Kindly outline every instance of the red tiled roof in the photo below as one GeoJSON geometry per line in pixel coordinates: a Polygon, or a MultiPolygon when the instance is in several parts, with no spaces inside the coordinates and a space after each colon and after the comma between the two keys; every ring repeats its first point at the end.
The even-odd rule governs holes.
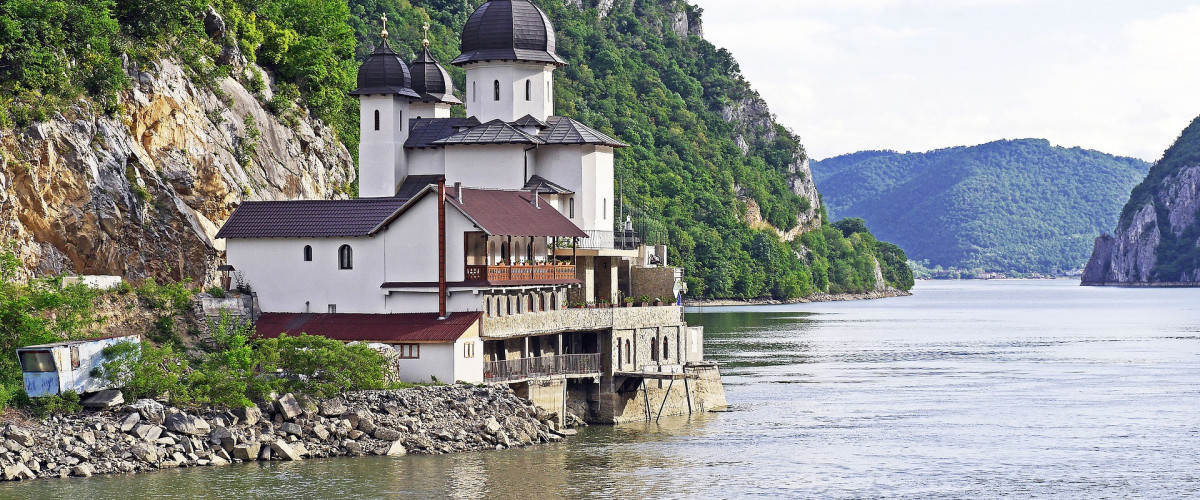
{"type": "Polygon", "coordinates": [[[533,206],[529,192],[463,188],[463,203],[459,203],[456,190],[450,186],[447,190],[447,199],[490,235],[521,236],[574,237],[586,238],[587,234],[559,212],[544,199],[540,199],[540,207],[533,206]]]}
{"type": "Polygon", "coordinates": [[[359,341],[389,343],[445,343],[454,342],[480,320],[482,312],[458,312],[450,314],[445,320],[438,321],[436,313],[420,314],[357,314],[349,313],[327,314],[297,313],[263,313],[255,325],[256,336],[263,338],[276,338],[281,333],[292,335],[307,333],[345,342],[359,341]]]}

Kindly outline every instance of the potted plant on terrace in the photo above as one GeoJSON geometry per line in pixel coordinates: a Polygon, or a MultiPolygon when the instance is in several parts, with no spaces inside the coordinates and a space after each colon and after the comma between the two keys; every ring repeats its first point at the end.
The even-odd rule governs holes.
{"type": "Polygon", "coordinates": [[[637,300],[640,304],[641,307],[649,307],[650,303],[650,298],[647,294],[643,294],[638,296],[637,300]]]}
{"type": "Polygon", "coordinates": [[[625,307],[633,307],[635,300],[633,297],[626,297],[624,300],[625,307]]]}

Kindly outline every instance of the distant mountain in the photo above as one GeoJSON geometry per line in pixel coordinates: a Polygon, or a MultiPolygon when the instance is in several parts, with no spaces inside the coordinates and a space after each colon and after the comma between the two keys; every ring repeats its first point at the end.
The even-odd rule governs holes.
{"type": "Polygon", "coordinates": [[[1153,166],[1144,180],[1134,188],[1120,215],[1114,235],[1102,235],[1095,240],[1093,253],[1083,275],[1084,285],[1115,284],[1200,284],[1200,175],[1200,117],[1187,127],[1176,141],[1153,166]]]}
{"type": "Polygon", "coordinates": [[[1094,236],[1113,226],[1126,192],[1145,176],[1150,165],[1138,159],[1119,157],[1080,148],[1056,147],[1042,139],[1001,140],[976,146],[951,148],[921,153],[900,153],[892,151],[859,152],[812,163],[813,175],[831,218],[862,217],[878,237],[899,244],[913,261],[928,261],[928,265],[1010,273],[1054,273],[1078,269],[1086,263],[1094,236]]]}

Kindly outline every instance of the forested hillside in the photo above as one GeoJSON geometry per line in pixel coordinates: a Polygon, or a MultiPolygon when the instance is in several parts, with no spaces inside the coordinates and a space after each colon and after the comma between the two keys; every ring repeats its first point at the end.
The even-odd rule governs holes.
{"type": "Polygon", "coordinates": [[[1096,239],[1092,255],[1083,275],[1083,284],[1130,284],[1183,283],[1195,286],[1200,280],[1200,199],[1200,118],[1196,118],[1182,133],[1150,170],[1148,175],[1134,188],[1120,213],[1120,217],[1113,235],[1103,235],[1096,239]]]}
{"type": "MultiPolygon", "coordinates": [[[[912,279],[899,248],[880,243],[863,231],[832,228],[821,212],[800,139],[773,120],[767,107],[744,79],[732,55],[701,38],[700,9],[681,0],[539,0],[558,29],[558,52],[570,64],[556,72],[556,113],[581,120],[632,145],[617,153],[617,169],[624,207],[648,241],[669,243],[673,262],[686,268],[691,296],[793,298],[819,292],[862,292],[888,285],[907,289],[912,279]]],[[[260,146],[261,119],[245,121],[245,106],[230,98],[239,88],[252,95],[273,120],[295,128],[328,124],[353,156],[357,148],[357,102],[345,94],[354,87],[356,66],[378,40],[380,14],[388,14],[392,45],[402,57],[411,58],[421,39],[421,25],[429,21],[433,53],[444,63],[458,54],[458,35],[469,13],[483,0],[227,0],[167,2],[144,0],[29,1],[0,0],[0,128],[13,130],[23,165],[43,166],[50,159],[36,154],[41,140],[29,135],[31,127],[48,120],[71,126],[63,111],[109,116],[124,124],[139,116],[138,98],[166,61],[176,61],[196,88],[190,95],[210,93],[236,112],[206,104],[200,111],[228,140],[229,157],[193,162],[191,147],[162,145],[163,155],[176,159],[188,177],[216,177],[231,188],[216,209],[202,203],[178,217],[161,217],[163,226],[186,227],[190,221],[211,264],[207,273],[175,268],[175,273],[210,279],[216,253],[210,232],[240,199],[269,199],[301,195],[327,197],[355,193],[352,174],[328,176],[328,166],[304,175],[321,189],[295,189],[279,171],[243,172],[224,163],[253,164],[266,154],[286,165],[288,154],[260,146]]],[[[111,169],[128,171],[127,182],[112,180],[105,193],[129,206],[102,216],[127,245],[131,237],[121,224],[146,225],[145,219],[126,221],[133,212],[170,213],[175,199],[194,195],[152,151],[130,171],[118,160],[111,169]]],[[[61,243],[50,236],[56,223],[51,219],[23,237],[41,246],[39,250],[20,250],[23,257],[46,252],[66,254],[56,266],[38,265],[44,270],[81,270],[95,241],[61,243]]],[[[144,275],[170,275],[169,255],[140,264],[144,275]]],[[[129,256],[124,261],[92,267],[85,271],[127,274],[129,256]]],[[[164,229],[150,243],[172,251],[179,237],[164,229]]],[[[49,216],[70,218],[85,228],[102,224],[78,213],[49,216]]],[[[448,68],[462,89],[462,71],[448,68]]],[[[6,162],[6,176],[16,166],[16,160],[6,162]]],[[[80,207],[91,202],[80,194],[80,207]]]]}
{"type": "Polygon", "coordinates": [[[1113,226],[1128,191],[1144,177],[1149,167],[1146,162],[1075,148],[1052,147],[1046,140],[1029,139],[995,142],[969,147],[957,147],[923,153],[862,152],[813,163],[814,176],[829,211],[836,217],[863,217],[880,237],[897,243],[908,252],[909,258],[927,265],[1013,274],[1039,273],[1051,274],[1080,269],[1087,260],[1094,236],[1113,226]]]}

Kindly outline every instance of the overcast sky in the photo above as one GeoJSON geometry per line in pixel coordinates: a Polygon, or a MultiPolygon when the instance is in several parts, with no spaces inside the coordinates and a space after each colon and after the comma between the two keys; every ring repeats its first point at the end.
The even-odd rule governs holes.
{"type": "Polygon", "coordinates": [[[1200,0],[692,0],[703,8],[705,38],[733,53],[745,74],[783,124],[799,133],[812,158],[820,159],[866,149],[916,151],[1035,136],[1063,146],[1077,146],[1154,161],[1200,111],[1200,0]]]}

